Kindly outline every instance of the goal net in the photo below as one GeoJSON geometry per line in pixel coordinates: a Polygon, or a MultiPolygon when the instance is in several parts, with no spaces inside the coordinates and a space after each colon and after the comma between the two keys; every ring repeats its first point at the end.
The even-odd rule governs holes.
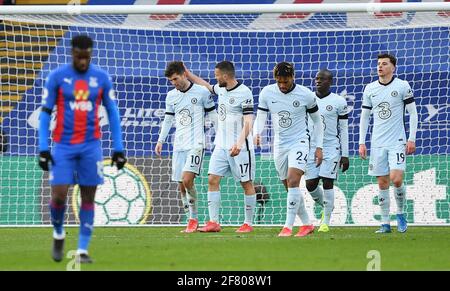
{"type": "MultiPolygon", "coordinates": [[[[51,70],[71,61],[70,39],[77,34],[89,34],[95,41],[93,62],[109,72],[116,90],[129,165],[119,173],[106,161],[111,155],[111,139],[105,109],[101,113],[102,136],[105,161],[105,184],[100,187],[96,199],[96,225],[177,225],[185,223],[186,219],[176,183],[170,181],[173,128],[164,149],[163,158],[158,158],[153,151],[165,110],[165,95],[172,87],[164,76],[164,69],[169,61],[182,60],[192,72],[214,84],[214,65],[223,60],[232,61],[236,67],[238,79],[252,89],[256,105],[261,88],[273,82],[272,69],[277,62],[286,61],[295,64],[297,83],[314,90],[313,78],[319,69],[326,68],[336,74],[332,90],[346,98],[349,107],[350,169],[339,176],[335,185],[336,201],[331,223],[335,225],[374,225],[380,222],[376,180],[367,175],[368,163],[358,157],[358,136],[362,94],[365,85],[377,79],[376,57],[379,52],[390,52],[398,58],[397,76],[408,81],[412,86],[419,114],[416,155],[408,156],[405,181],[407,188],[406,218],[413,224],[449,224],[450,195],[449,190],[449,133],[450,107],[448,103],[450,92],[450,7],[443,3],[430,11],[384,10],[382,5],[368,5],[356,12],[336,11],[324,5],[322,10],[307,11],[309,5],[302,5],[306,10],[279,11],[279,5],[256,5],[275,8],[271,13],[240,11],[239,5],[233,5],[237,12],[224,14],[221,9],[205,5],[210,11],[178,12],[179,6],[158,13],[141,10],[141,15],[127,9],[109,14],[103,12],[80,14],[79,7],[71,7],[68,12],[15,14],[7,13],[0,6],[0,36],[1,80],[0,103],[0,225],[50,225],[48,205],[50,197],[48,177],[37,165],[37,131],[43,82],[51,70]]],[[[256,176],[255,180],[258,196],[255,225],[282,225],[285,219],[286,192],[278,178],[272,159],[273,132],[270,122],[263,135],[263,147],[257,150],[256,176]]],[[[242,224],[244,217],[244,196],[239,184],[226,177],[222,182],[221,221],[223,225],[242,224]]],[[[199,196],[199,221],[207,221],[207,170],[215,130],[207,123],[207,150],[202,174],[195,181],[199,196]]],[[[66,224],[76,224],[78,218],[79,188],[70,188],[66,224]]],[[[321,212],[309,195],[305,194],[306,205],[311,217],[318,221],[321,212]]],[[[395,214],[395,201],[391,192],[391,212],[395,214]]]]}

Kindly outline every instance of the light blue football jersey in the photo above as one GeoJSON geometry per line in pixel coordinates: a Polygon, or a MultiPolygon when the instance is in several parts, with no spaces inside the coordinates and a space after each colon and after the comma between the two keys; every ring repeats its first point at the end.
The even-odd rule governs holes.
{"type": "Polygon", "coordinates": [[[300,85],[294,84],[294,88],[287,93],[280,92],[277,84],[272,84],[263,88],[260,94],[259,99],[258,110],[270,111],[274,132],[274,147],[277,149],[286,149],[295,144],[306,143],[310,143],[310,133],[308,127],[308,117],[307,113],[317,107],[315,95],[312,91],[305,87],[300,85]]]}
{"type": "Polygon", "coordinates": [[[215,109],[215,105],[212,97],[208,89],[203,86],[191,83],[191,86],[184,92],[174,89],[168,92],[166,99],[166,114],[174,115],[176,121],[175,126],[176,128],[174,141],[173,145],[174,151],[181,151],[206,147],[205,146],[205,132],[204,128],[205,124],[205,111],[207,112],[215,109]]]}
{"type": "MultiPolygon", "coordinates": [[[[341,148],[340,134],[339,125],[339,118],[347,118],[348,113],[347,102],[343,97],[338,95],[334,93],[330,93],[330,94],[324,97],[320,98],[316,96],[316,101],[319,108],[319,112],[321,116],[322,125],[324,130],[323,147],[341,148]]],[[[310,117],[308,123],[311,131],[314,130],[314,125],[310,117]]],[[[311,143],[311,147],[316,147],[316,141],[312,139],[311,143]]]]}
{"type": "MultiPolygon", "coordinates": [[[[213,86],[213,90],[216,95],[218,95],[218,125],[215,140],[215,144],[216,148],[229,150],[236,143],[243,128],[243,116],[249,114],[253,114],[254,108],[252,91],[246,86],[243,84],[239,83],[236,87],[229,90],[224,87],[219,87],[217,84],[213,86]]],[[[252,133],[248,134],[245,145],[243,145],[243,149],[249,150],[254,148],[253,144],[252,133]]]]}
{"type": "Polygon", "coordinates": [[[391,146],[401,144],[406,144],[406,137],[404,120],[405,110],[405,105],[414,102],[413,96],[413,92],[408,82],[394,77],[390,83],[386,84],[381,84],[378,80],[367,85],[365,88],[363,95],[362,107],[371,110],[374,118],[374,122],[371,142],[373,147],[380,147],[391,146]]]}

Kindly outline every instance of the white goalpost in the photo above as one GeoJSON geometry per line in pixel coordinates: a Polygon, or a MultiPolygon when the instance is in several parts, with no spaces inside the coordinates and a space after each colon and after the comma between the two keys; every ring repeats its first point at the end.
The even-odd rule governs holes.
{"type": "MultiPolygon", "coordinates": [[[[411,3],[350,3],[235,5],[204,5],[0,6],[0,226],[38,226],[50,224],[48,175],[42,172],[37,164],[38,119],[44,80],[51,70],[71,61],[70,40],[74,35],[87,34],[94,39],[93,62],[109,72],[116,90],[127,157],[130,162],[122,172],[110,167],[111,143],[106,110],[101,110],[102,142],[105,160],[105,184],[98,189],[96,200],[96,225],[120,226],[145,225],[181,225],[186,221],[176,183],[170,181],[173,128],[163,151],[163,158],[158,158],[153,151],[165,110],[165,95],[172,87],[164,76],[164,69],[169,61],[182,60],[191,71],[214,84],[214,65],[223,60],[232,61],[236,65],[237,78],[252,89],[256,106],[260,89],[273,82],[272,69],[277,62],[286,61],[295,64],[296,82],[313,90],[313,79],[318,70],[326,68],[336,75],[332,91],[346,98],[349,108],[350,169],[339,176],[335,184],[336,200],[331,225],[379,225],[379,207],[375,199],[378,192],[375,179],[367,175],[368,163],[358,158],[358,138],[362,93],[365,85],[377,79],[376,55],[383,52],[394,54],[398,60],[396,75],[412,84],[419,115],[416,154],[407,157],[405,180],[407,187],[406,218],[414,225],[450,225],[449,159],[450,81],[450,2],[423,1],[411,3]]],[[[262,148],[257,150],[256,180],[258,198],[255,225],[282,225],[285,219],[286,192],[277,175],[272,158],[273,131],[270,126],[264,130],[262,148]]],[[[222,181],[221,221],[223,225],[239,225],[244,219],[244,195],[240,186],[229,177],[222,181]]],[[[207,221],[207,170],[215,130],[207,121],[207,150],[202,174],[195,181],[199,197],[199,222],[207,221]]],[[[73,225],[78,221],[79,189],[75,187],[70,189],[66,224],[73,225]]],[[[310,216],[318,221],[320,210],[307,193],[305,199],[310,216]]],[[[395,202],[392,194],[391,211],[395,202]]]]}

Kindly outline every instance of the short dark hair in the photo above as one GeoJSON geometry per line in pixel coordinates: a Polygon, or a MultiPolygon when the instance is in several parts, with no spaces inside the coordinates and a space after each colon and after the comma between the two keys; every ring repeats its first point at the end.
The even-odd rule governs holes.
{"type": "Polygon", "coordinates": [[[219,62],[215,67],[217,69],[218,69],[222,72],[228,74],[233,77],[235,76],[235,68],[232,62],[228,61],[221,61],[223,62],[219,62]]]}
{"type": "Polygon", "coordinates": [[[86,49],[93,48],[93,41],[89,36],[85,35],[78,35],[74,37],[73,37],[71,41],[72,49],[76,48],[81,49],[86,49]]]}
{"type": "Polygon", "coordinates": [[[172,76],[174,74],[182,75],[185,71],[185,67],[183,62],[181,61],[171,61],[167,66],[165,70],[165,76],[168,78],[172,76]]]}
{"type": "Polygon", "coordinates": [[[274,68],[273,73],[275,78],[280,77],[294,77],[295,73],[294,67],[293,64],[286,62],[279,62],[274,68]]]}
{"type": "Polygon", "coordinates": [[[323,69],[322,69],[317,73],[324,73],[329,75],[331,80],[333,80],[334,75],[333,74],[331,71],[325,68],[323,69]]]}
{"type": "Polygon", "coordinates": [[[391,63],[395,66],[394,67],[396,66],[397,60],[393,55],[386,53],[382,53],[378,54],[377,60],[378,59],[385,58],[389,58],[391,63]]]}

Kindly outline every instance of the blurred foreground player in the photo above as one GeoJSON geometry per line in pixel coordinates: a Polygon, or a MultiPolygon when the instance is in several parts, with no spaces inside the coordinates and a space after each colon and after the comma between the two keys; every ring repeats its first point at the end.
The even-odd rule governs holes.
{"type": "Polygon", "coordinates": [[[50,206],[51,220],[54,227],[53,236],[54,240],[52,256],[54,260],[58,262],[62,260],[64,255],[63,251],[65,235],[63,227],[66,201],[69,186],[75,184],[80,185],[81,197],[81,205],[79,214],[80,228],[77,258],[78,263],[93,263],[88,254],[88,248],[92,233],[94,221],[94,202],[97,185],[103,184],[103,159],[100,139],[99,110],[101,103],[106,107],[113,139],[113,150],[112,163],[116,164],[118,170],[122,169],[127,161],[123,153],[122,136],[118,109],[115,100],[115,93],[108,73],[94,65],[90,64],[93,45],[92,39],[87,36],[81,35],[72,38],[72,52],[73,62],[62,66],[51,72],[45,82],[42,99],[42,111],[40,115],[39,134],[39,166],[45,171],[50,171],[49,176],[51,188],[51,199],[50,206]],[[56,127],[53,133],[54,145],[50,154],[48,139],[50,134],[49,127],[52,110],[56,104],[56,127]]]}

